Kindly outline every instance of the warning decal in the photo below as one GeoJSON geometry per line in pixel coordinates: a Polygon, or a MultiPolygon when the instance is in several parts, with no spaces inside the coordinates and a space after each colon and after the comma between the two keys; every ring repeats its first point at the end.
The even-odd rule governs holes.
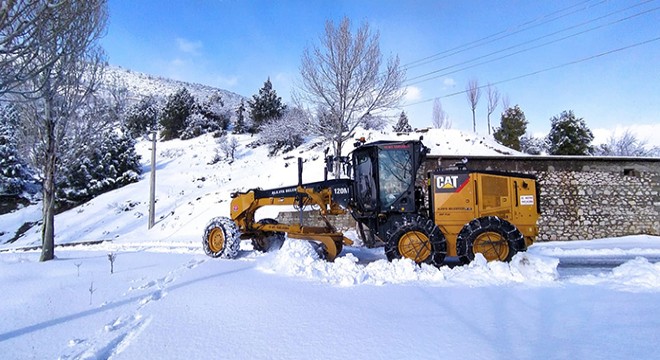
{"type": "Polygon", "coordinates": [[[534,196],[532,195],[521,195],[520,198],[520,205],[534,205],[534,196]]]}

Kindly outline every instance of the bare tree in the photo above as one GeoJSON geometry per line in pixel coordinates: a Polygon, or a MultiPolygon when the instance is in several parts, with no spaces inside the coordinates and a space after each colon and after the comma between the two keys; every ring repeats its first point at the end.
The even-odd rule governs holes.
{"type": "Polygon", "coordinates": [[[104,56],[102,49],[97,45],[97,41],[104,34],[107,17],[107,9],[106,0],[62,1],[55,3],[46,0],[38,2],[46,7],[43,10],[43,23],[32,33],[33,41],[26,56],[31,60],[25,64],[21,58],[15,64],[33,76],[26,78],[20,86],[19,98],[23,109],[23,118],[24,140],[32,143],[31,161],[41,174],[43,185],[43,203],[42,248],[41,261],[51,260],[54,256],[54,224],[56,179],[58,166],[62,161],[67,149],[80,148],[87,139],[73,139],[71,133],[80,131],[80,127],[73,126],[81,110],[93,100],[92,96],[99,82],[103,68],[104,56]]]}
{"type": "Polygon", "coordinates": [[[648,145],[647,141],[638,139],[636,135],[629,130],[631,129],[626,129],[624,133],[619,137],[616,137],[614,133],[609,137],[606,144],[601,144],[595,151],[597,155],[606,156],[622,156],[645,157],[651,157],[660,155],[660,148],[648,145]]]}
{"type": "Polygon", "coordinates": [[[508,95],[504,95],[501,100],[503,108],[503,111],[507,111],[510,107],[511,109],[510,103],[510,99],[508,95]]]}
{"type": "Polygon", "coordinates": [[[433,126],[439,129],[451,129],[451,122],[447,113],[443,109],[441,102],[439,98],[435,98],[433,106],[432,118],[433,126]]]}
{"type": "MultiPolygon", "coordinates": [[[[336,28],[332,21],[326,21],[325,34],[320,38],[321,46],[306,48],[303,54],[301,68],[302,82],[295,96],[297,102],[305,104],[325,115],[310,122],[308,128],[311,133],[320,135],[332,142],[334,154],[337,158],[341,155],[344,142],[349,139],[353,130],[367,120],[374,112],[392,109],[398,106],[404,94],[401,88],[405,75],[399,64],[398,57],[390,58],[384,69],[381,69],[382,57],[379,45],[379,32],[372,33],[366,22],[355,33],[351,32],[349,19],[345,17],[336,28]]],[[[339,164],[335,163],[335,174],[339,177],[339,164]]]]}
{"type": "Polygon", "coordinates": [[[499,103],[500,95],[498,90],[490,84],[488,84],[487,91],[487,97],[488,101],[487,108],[487,118],[488,134],[491,135],[491,126],[490,117],[497,107],[499,103]]]}
{"type": "Polygon", "coordinates": [[[126,115],[130,101],[129,96],[129,92],[127,82],[117,75],[103,76],[106,79],[107,85],[104,90],[108,93],[109,102],[111,106],[109,109],[113,117],[115,122],[123,127],[125,124],[126,115]]]}
{"type": "Polygon", "coordinates": [[[270,120],[261,126],[260,139],[261,142],[268,145],[270,150],[270,154],[275,155],[278,151],[286,152],[290,151],[301,145],[304,141],[307,130],[305,125],[308,123],[308,114],[302,109],[298,107],[287,107],[283,114],[280,118],[270,120]]]}
{"type": "Polygon", "coordinates": [[[217,141],[220,145],[220,149],[229,163],[233,163],[235,159],[236,152],[240,145],[237,139],[233,137],[228,138],[227,136],[221,136],[217,141]]]}
{"type": "Polygon", "coordinates": [[[54,22],[53,19],[60,10],[71,5],[62,2],[43,0],[1,0],[0,5],[0,95],[11,94],[34,95],[34,89],[21,86],[28,81],[34,80],[37,75],[45,71],[56,63],[63,54],[50,52],[41,44],[55,42],[60,35],[70,30],[76,19],[60,17],[59,21],[54,22]]]}
{"type": "Polygon", "coordinates": [[[476,108],[481,95],[481,90],[478,83],[477,79],[471,79],[468,83],[466,88],[466,92],[467,98],[471,108],[473,120],[473,132],[476,132],[476,108]]]}

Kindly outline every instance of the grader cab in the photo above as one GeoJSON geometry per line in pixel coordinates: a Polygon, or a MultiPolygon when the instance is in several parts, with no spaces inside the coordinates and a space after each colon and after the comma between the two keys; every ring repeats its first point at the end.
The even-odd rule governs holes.
{"type": "Polygon", "coordinates": [[[310,241],[319,245],[327,260],[331,261],[341,253],[343,245],[351,245],[352,241],[336,230],[328,217],[348,213],[355,219],[360,236],[367,246],[384,246],[387,259],[408,258],[416,262],[442,266],[446,256],[456,257],[465,263],[474,259],[475,253],[482,253],[487,260],[508,261],[517,252],[526,250],[538,233],[536,223],[539,217],[538,192],[535,178],[529,175],[487,171],[469,171],[464,166],[423,172],[423,166],[428,150],[419,140],[407,141],[384,141],[367,144],[361,143],[345,161],[349,168],[350,179],[339,179],[303,184],[301,161],[297,186],[266,190],[256,189],[232,194],[230,218],[215,218],[207,225],[203,238],[204,249],[208,256],[230,258],[237,256],[240,239],[251,239],[254,249],[266,251],[275,240],[280,241],[285,237],[310,241]],[[301,211],[299,222],[292,224],[280,224],[272,219],[255,220],[255,213],[261,206],[294,205],[301,211]],[[314,204],[326,225],[320,227],[306,226],[303,221],[302,210],[314,204]]]}

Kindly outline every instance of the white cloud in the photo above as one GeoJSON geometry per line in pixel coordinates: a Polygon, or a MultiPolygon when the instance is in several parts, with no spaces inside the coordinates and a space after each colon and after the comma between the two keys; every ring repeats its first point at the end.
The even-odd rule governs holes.
{"type": "Polygon", "coordinates": [[[451,88],[455,87],[456,83],[456,81],[452,78],[445,78],[443,81],[443,86],[444,84],[445,88],[451,88]]]}
{"type": "Polygon", "coordinates": [[[238,84],[239,78],[238,76],[229,76],[219,75],[215,77],[216,86],[217,86],[224,89],[225,87],[229,88],[233,87],[238,84]]]}
{"type": "Polygon", "coordinates": [[[240,77],[237,75],[217,73],[207,67],[204,61],[199,58],[177,57],[162,64],[164,76],[177,80],[203,84],[216,87],[223,89],[234,89],[239,83],[240,77]]]}
{"type": "Polygon", "coordinates": [[[199,51],[203,46],[202,42],[200,41],[192,41],[182,38],[176,38],[176,41],[178,49],[183,52],[188,54],[195,55],[199,55],[199,51]]]}
{"type": "Polygon", "coordinates": [[[422,92],[420,88],[413,86],[409,86],[405,88],[406,93],[404,97],[404,101],[409,102],[416,101],[420,100],[422,96],[422,92]]]}
{"type": "Polygon", "coordinates": [[[188,62],[180,58],[176,58],[170,61],[170,65],[173,67],[181,67],[186,65],[187,63],[188,62]]]}
{"type": "Polygon", "coordinates": [[[185,81],[191,81],[187,79],[190,72],[190,61],[177,57],[165,63],[165,69],[166,73],[165,76],[176,80],[185,81]]]}
{"type": "Polygon", "coordinates": [[[290,74],[283,72],[281,72],[276,74],[272,81],[282,85],[287,85],[287,86],[292,83],[290,74]]]}

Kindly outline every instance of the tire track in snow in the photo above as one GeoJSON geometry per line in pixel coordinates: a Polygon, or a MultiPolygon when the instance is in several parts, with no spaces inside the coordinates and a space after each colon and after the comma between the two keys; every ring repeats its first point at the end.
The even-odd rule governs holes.
{"type": "MultiPolygon", "coordinates": [[[[167,288],[186,271],[193,269],[208,260],[205,259],[192,259],[185,264],[169,272],[163,277],[151,280],[142,285],[135,288],[131,287],[121,296],[127,296],[137,291],[147,291],[144,295],[136,297],[130,310],[109,322],[93,336],[89,338],[69,340],[67,349],[58,359],[73,359],[77,360],[88,359],[109,359],[125,350],[140,333],[148,327],[153,318],[150,316],[144,317],[140,311],[146,306],[162,299],[167,295],[167,288]]],[[[126,300],[116,300],[103,305],[105,306],[126,300]]]]}

